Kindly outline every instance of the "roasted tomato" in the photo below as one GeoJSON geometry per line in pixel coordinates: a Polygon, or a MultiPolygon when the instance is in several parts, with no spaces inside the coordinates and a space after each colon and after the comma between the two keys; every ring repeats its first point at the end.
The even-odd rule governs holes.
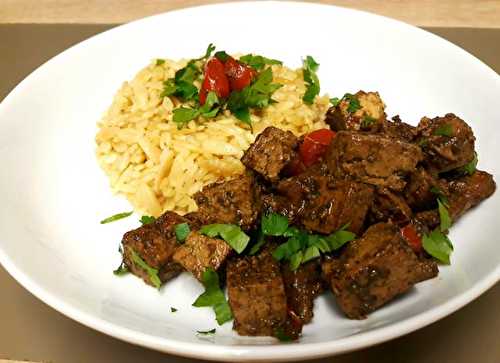
{"type": "Polygon", "coordinates": [[[256,74],[254,69],[242,63],[231,57],[228,57],[224,64],[225,73],[229,80],[230,84],[231,90],[240,91],[251,83],[256,74]]]}
{"type": "Polygon", "coordinates": [[[224,64],[220,60],[216,58],[211,58],[207,63],[205,69],[205,77],[202,84],[199,95],[199,101],[202,106],[205,103],[208,92],[213,91],[216,93],[219,98],[225,98],[229,96],[230,92],[230,86],[228,78],[225,73],[224,64]]]}
{"type": "Polygon", "coordinates": [[[319,158],[323,156],[332,140],[335,136],[335,132],[328,129],[321,129],[312,132],[306,135],[303,142],[299,148],[299,152],[300,158],[305,167],[308,167],[315,163],[319,158]]]}
{"type": "Polygon", "coordinates": [[[421,251],[422,249],[422,240],[420,236],[418,234],[415,228],[410,224],[408,224],[400,230],[402,235],[409,244],[412,249],[417,253],[421,251]]]}

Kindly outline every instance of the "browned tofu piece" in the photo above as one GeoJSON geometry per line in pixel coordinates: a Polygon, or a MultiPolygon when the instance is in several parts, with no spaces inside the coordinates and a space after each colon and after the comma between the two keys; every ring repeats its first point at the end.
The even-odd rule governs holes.
{"type": "Polygon", "coordinates": [[[287,299],[288,311],[291,312],[300,319],[302,324],[307,324],[313,319],[313,308],[314,300],[323,290],[323,281],[321,277],[321,267],[320,260],[316,259],[302,265],[295,271],[290,270],[288,262],[282,265],[282,273],[287,299]]]}
{"type": "Polygon", "coordinates": [[[370,131],[379,130],[383,125],[386,116],[384,111],[385,105],[377,92],[369,92],[359,91],[355,94],[346,94],[337,105],[330,108],[327,113],[325,122],[330,125],[331,130],[339,131],[343,130],[358,131],[370,131]]]}
{"type": "Polygon", "coordinates": [[[349,230],[358,234],[362,229],[367,212],[373,200],[373,188],[368,185],[351,181],[337,180],[327,176],[311,175],[304,174],[281,181],[278,186],[278,191],[295,205],[300,205],[299,222],[309,230],[321,233],[328,234],[349,223],[349,230]]]}
{"type": "Polygon", "coordinates": [[[419,166],[414,172],[410,173],[408,182],[403,193],[408,204],[414,211],[420,211],[430,209],[436,206],[436,194],[432,192],[433,188],[441,189],[442,187],[438,179],[437,179],[425,169],[419,166]]]}
{"type": "Polygon", "coordinates": [[[431,119],[424,117],[420,122],[418,126],[419,136],[419,142],[425,155],[425,161],[428,168],[435,174],[445,172],[458,168],[467,164],[474,158],[474,150],[475,138],[472,130],[467,123],[452,113],[448,113],[443,117],[438,117],[431,119]]]}
{"type": "Polygon", "coordinates": [[[259,190],[254,183],[254,179],[250,174],[246,174],[234,179],[227,181],[213,183],[204,187],[201,191],[195,194],[194,198],[199,208],[198,212],[204,224],[215,223],[237,224],[246,230],[252,229],[256,221],[259,214],[259,190]]]}
{"type": "Polygon", "coordinates": [[[229,261],[226,269],[227,277],[227,285],[229,301],[234,318],[234,328],[240,335],[249,336],[270,336],[275,334],[277,329],[283,326],[287,319],[287,303],[284,284],[280,271],[279,263],[273,258],[269,250],[265,250],[257,256],[251,256],[233,259],[229,261]]]}
{"type": "Polygon", "coordinates": [[[381,132],[388,136],[400,139],[407,142],[413,142],[417,136],[418,132],[417,133],[417,128],[402,121],[399,116],[394,116],[391,121],[386,120],[383,125],[381,132]]]}
{"type": "Polygon", "coordinates": [[[419,259],[401,235],[398,227],[389,223],[380,223],[370,227],[360,239],[350,242],[342,253],[339,259],[330,259],[324,267],[325,275],[329,277],[332,290],[340,307],[347,317],[354,319],[363,319],[371,312],[409,289],[416,283],[430,277],[428,269],[424,267],[419,259]]]}
{"type": "Polygon", "coordinates": [[[284,131],[272,126],[266,128],[263,132],[258,135],[255,141],[244,154],[241,160],[246,167],[253,170],[271,182],[278,181],[280,173],[290,161],[297,156],[296,149],[298,145],[298,138],[289,131],[284,131]]]}
{"type": "Polygon", "coordinates": [[[374,134],[341,131],[337,133],[324,157],[330,173],[335,177],[341,179],[350,179],[374,185],[388,188],[399,192],[405,187],[407,174],[415,170],[417,163],[423,159],[422,152],[418,146],[390,137],[374,134]]]}
{"type": "Polygon", "coordinates": [[[152,268],[159,270],[158,275],[162,283],[165,282],[179,274],[183,270],[182,266],[173,261],[172,257],[178,245],[176,239],[174,229],[177,224],[188,221],[181,216],[173,212],[167,212],[151,224],[144,225],[134,230],[126,232],[122,240],[124,261],[126,265],[132,273],[141,278],[149,285],[153,285],[147,272],[135,263],[132,257],[132,250],[145,262],[152,268]]]}
{"type": "Polygon", "coordinates": [[[178,247],[173,256],[173,260],[182,266],[186,270],[192,273],[198,280],[202,281],[203,272],[208,268],[215,270],[218,270],[232,251],[231,247],[223,240],[206,236],[194,231],[191,231],[186,239],[185,243],[178,247]]]}
{"type": "Polygon", "coordinates": [[[390,221],[400,226],[406,225],[412,217],[412,211],[401,194],[393,192],[386,188],[377,188],[375,192],[373,202],[369,210],[368,219],[370,225],[381,222],[386,222],[390,221]]]}

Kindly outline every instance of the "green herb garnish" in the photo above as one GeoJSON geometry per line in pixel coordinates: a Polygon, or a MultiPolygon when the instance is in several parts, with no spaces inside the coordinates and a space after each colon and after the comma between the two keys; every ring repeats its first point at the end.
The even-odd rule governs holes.
{"type": "Polygon", "coordinates": [[[139,220],[142,225],[144,225],[152,223],[156,220],[156,218],[152,216],[148,216],[144,215],[146,216],[142,216],[140,220],[139,220]]]}
{"type": "Polygon", "coordinates": [[[453,135],[453,128],[451,124],[443,124],[439,126],[433,131],[433,135],[438,136],[452,137],[453,135]]]}
{"type": "Polygon", "coordinates": [[[263,234],[271,236],[279,236],[283,235],[288,228],[289,223],[288,218],[280,214],[276,213],[272,213],[262,216],[261,222],[262,230],[263,234]]]}
{"type": "Polygon", "coordinates": [[[281,65],[282,63],[281,61],[274,59],[267,58],[263,56],[250,54],[248,54],[239,58],[239,61],[246,64],[259,71],[263,69],[267,65],[281,65]]]}
{"type": "Polygon", "coordinates": [[[205,292],[200,295],[192,305],[196,307],[212,307],[215,313],[217,322],[220,326],[224,323],[233,319],[231,309],[219,284],[219,278],[217,273],[213,269],[207,268],[202,275],[202,282],[205,288],[205,292]]]}
{"type": "Polygon", "coordinates": [[[113,222],[130,216],[133,214],[133,211],[129,212],[119,213],[104,219],[100,221],[100,224],[105,224],[113,222]]]}
{"type": "Polygon", "coordinates": [[[279,340],[282,342],[287,342],[294,341],[292,340],[294,339],[287,335],[282,327],[278,327],[274,332],[274,336],[279,340]]]}
{"type": "Polygon", "coordinates": [[[215,92],[212,91],[208,93],[205,103],[202,107],[196,108],[180,107],[173,110],[173,121],[178,124],[178,128],[181,128],[190,121],[200,116],[207,118],[212,118],[216,116],[220,108],[217,105],[219,102],[218,98],[215,92]]]}
{"type": "Polygon", "coordinates": [[[138,266],[145,270],[149,276],[151,282],[158,290],[161,286],[161,281],[158,275],[158,270],[148,265],[134,250],[130,248],[131,257],[133,262],[138,266]]]}
{"type": "Polygon", "coordinates": [[[309,54],[303,62],[303,77],[306,84],[306,89],[305,93],[303,97],[303,101],[308,104],[312,104],[315,98],[320,92],[320,82],[318,77],[316,73],[319,67],[319,63],[316,62],[309,54]]]}
{"type": "Polygon", "coordinates": [[[443,232],[447,230],[451,227],[452,223],[452,221],[448,211],[447,206],[439,197],[437,201],[438,203],[438,210],[440,218],[440,228],[441,232],[443,232]]]}
{"type": "Polygon", "coordinates": [[[360,109],[361,107],[361,105],[358,99],[355,95],[348,93],[346,93],[342,98],[348,101],[349,101],[349,106],[348,104],[347,110],[349,113],[353,113],[360,109]]]}
{"type": "Polygon", "coordinates": [[[425,251],[440,261],[446,264],[450,264],[450,256],[453,250],[453,246],[451,242],[447,236],[440,231],[440,229],[436,228],[429,234],[424,234],[422,241],[422,245],[425,251]]]}
{"type": "Polygon", "coordinates": [[[249,255],[255,255],[266,242],[266,241],[263,231],[262,233],[262,229],[260,229],[259,232],[257,239],[257,241],[251,248],[249,252],[249,255]]]}
{"type": "Polygon", "coordinates": [[[172,313],[174,313],[178,311],[179,310],[173,307],[170,308],[170,309],[172,313]]]}
{"type": "Polygon", "coordinates": [[[202,227],[199,231],[199,233],[206,235],[210,237],[214,237],[219,236],[225,241],[238,253],[241,254],[248,244],[250,237],[242,231],[240,227],[236,225],[230,224],[210,224],[202,227]]]}
{"type": "Polygon", "coordinates": [[[118,268],[113,271],[113,274],[119,276],[121,276],[127,274],[129,271],[128,267],[127,267],[123,261],[122,262],[118,268]]]}
{"type": "Polygon", "coordinates": [[[329,99],[330,104],[334,107],[338,106],[338,105],[341,101],[338,97],[334,97],[329,99]]]}
{"type": "Polygon", "coordinates": [[[225,62],[231,57],[224,51],[217,51],[214,55],[214,57],[218,59],[223,62],[225,62]]]}
{"type": "Polygon", "coordinates": [[[197,331],[198,334],[205,335],[211,335],[216,333],[216,329],[215,328],[207,331],[197,331]]]}
{"type": "Polygon", "coordinates": [[[185,241],[190,232],[190,228],[188,223],[179,223],[181,224],[177,224],[174,229],[177,241],[182,243],[183,242],[185,241]]]}
{"type": "Polygon", "coordinates": [[[468,163],[459,169],[462,173],[470,175],[474,174],[474,171],[475,173],[478,162],[477,154],[478,153],[474,152],[474,156],[472,160],[468,163]]]}
{"type": "Polygon", "coordinates": [[[165,60],[163,59],[157,59],[155,65],[157,66],[161,65],[165,63],[165,60]]]}
{"type": "Polygon", "coordinates": [[[361,128],[367,128],[371,126],[371,125],[377,121],[376,119],[370,116],[364,116],[360,124],[361,128]]]}

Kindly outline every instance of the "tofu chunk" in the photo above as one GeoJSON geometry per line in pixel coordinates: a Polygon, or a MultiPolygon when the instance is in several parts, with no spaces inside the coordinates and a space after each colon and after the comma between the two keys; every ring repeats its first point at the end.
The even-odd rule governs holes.
{"type": "Polygon", "coordinates": [[[280,271],[279,263],[273,258],[269,250],[264,250],[260,255],[237,258],[229,261],[226,269],[227,277],[227,286],[230,305],[235,319],[233,328],[241,335],[248,336],[267,336],[274,335],[277,329],[283,326],[287,319],[287,303],[284,284],[280,271]]]}
{"type": "Polygon", "coordinates": [[[275,182],[279,179],[279,175],[286,165],[297,156],[296,149],[298,145],[298,138],[289,131],[284,131],[274,127],[267,127],[263,132],[258,135],[255,141],[244,154],[241,160],[246,167],[255,171],[269,181],[275,182]]]}
{"type": "Polygon", "coordinates": [[[215,238],[211,238],[193,231],[189,233],[184,244],[177,248],[173,256],[173,260],[182,266],[186,270],[192,273],[198,280],[202,281],[203,272],[208,268],[215,270],[218,270],[224,263],[226,259],[230,254],[232,250],[230,246],[223,240],[215,238]]]}
{"type": "Polygon", "coordinates": [[[363,319],[369,313],[391,300],[396,296],[405,292],[418,282],[431,277],[416,255],[401,235],[398,227],[389,223],[380,223],[370,227],[361,238],[349,243],[339,258],[329,260],[323,267],[325,274],[328,278],[337,302],[342,311],[351,319],[363,319]]]}
{"type": "Polygon", "coordinates": [[[254,179],[251,175],[247,174],[232,180],[213,183],[206,186],[199,192],[193,196],[199,208],[198,212],[205,224],[214,223],[238,224],[244,230],[252,229],[256,221],[259,214],[259,190],[254,183],[254,179]]]}
{"type": "Polygon", "coordinates": [[[349,179],[387,188],[400,192],[406,185],[406,178],[409,173],[415,170],[416,164],[424,158],[421,149],[417,146],[400,140],[385,136],[373,134],[342,131],[337,133],[326,153],[325,158],[329,171],[335,178],[344,179],[349,179]]]}
{"type": "Polygon", "coordinates": [[[384,111],[385,105],[377,92],[370,92],[358,91],[356,94],[344,96],[338,105],[332,107],[328,110],[325,121],[335,131],[349,130],[350,131],[371,131],[380,130],[384,123],[386,116],[384,111]]]}

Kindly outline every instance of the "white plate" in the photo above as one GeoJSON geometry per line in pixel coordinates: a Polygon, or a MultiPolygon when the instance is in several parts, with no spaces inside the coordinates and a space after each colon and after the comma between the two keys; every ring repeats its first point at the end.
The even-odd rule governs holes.
{"type": "Polygon", "coordinates": [[[211,42],[230,52],[254,52],[283,60],[289,66],[300,66],[301,57],[311,53],[321,64],[320,75],[322,91],[337,96],[360,89],[379,91],[387,104],[390,116],[399,113],[403,120],[416,123],[422,115],[431,116],[454,112],[469,122],[475,131],[481,168],[493,173],[499,181],[500,161],[498,153],[500,77],[481,62],[461,49],[429,33],[390,19],[337,7],[295,3],[250,3],[246,2],[187,9],[151,17],[116,28],[87,40],[55,57],[31,74],[0,105],[0,147],[2,158],[0,185],[0,262],[19,282],[40,299],[69,317],[114,337],[162,351],[207,359],[238,360],[288,360],[317,357],[353,350],[387,340],[415,330],[447,315],[469,302],[497,282],[500,276],[500,245],[498,238],[499,192],[465,217],[452,229],[451,237],[455,244],[451,267],[442,267],[438,278],[420,284],[409,293],[361,321],[348,320],[338,312],[330,293],[317,299],[314,322],[305,327],[303,339],[293,344],[278,344],[266,338],[250,339],[236,337],[229,323],[218,329],[216,337],[198,338],[194,331],[217,327],[210,309],[192,308],[191,304],[203,288],[186,273],[171,282],[159,293],[132,276],[117,278],[111,272],[119,263],[118,245],[123,232],[138,225],[136,217],[107,225],[99,225],[100,218],[131,208],[125,200],[111,195],[107,180],[99,169],[94,156],[94,139],[96,123],[123,81],[128,79],[155,57],[196,57],[211,42]],[[180,310],[176,314],[169,313],[172,305],[180,310]]]}

